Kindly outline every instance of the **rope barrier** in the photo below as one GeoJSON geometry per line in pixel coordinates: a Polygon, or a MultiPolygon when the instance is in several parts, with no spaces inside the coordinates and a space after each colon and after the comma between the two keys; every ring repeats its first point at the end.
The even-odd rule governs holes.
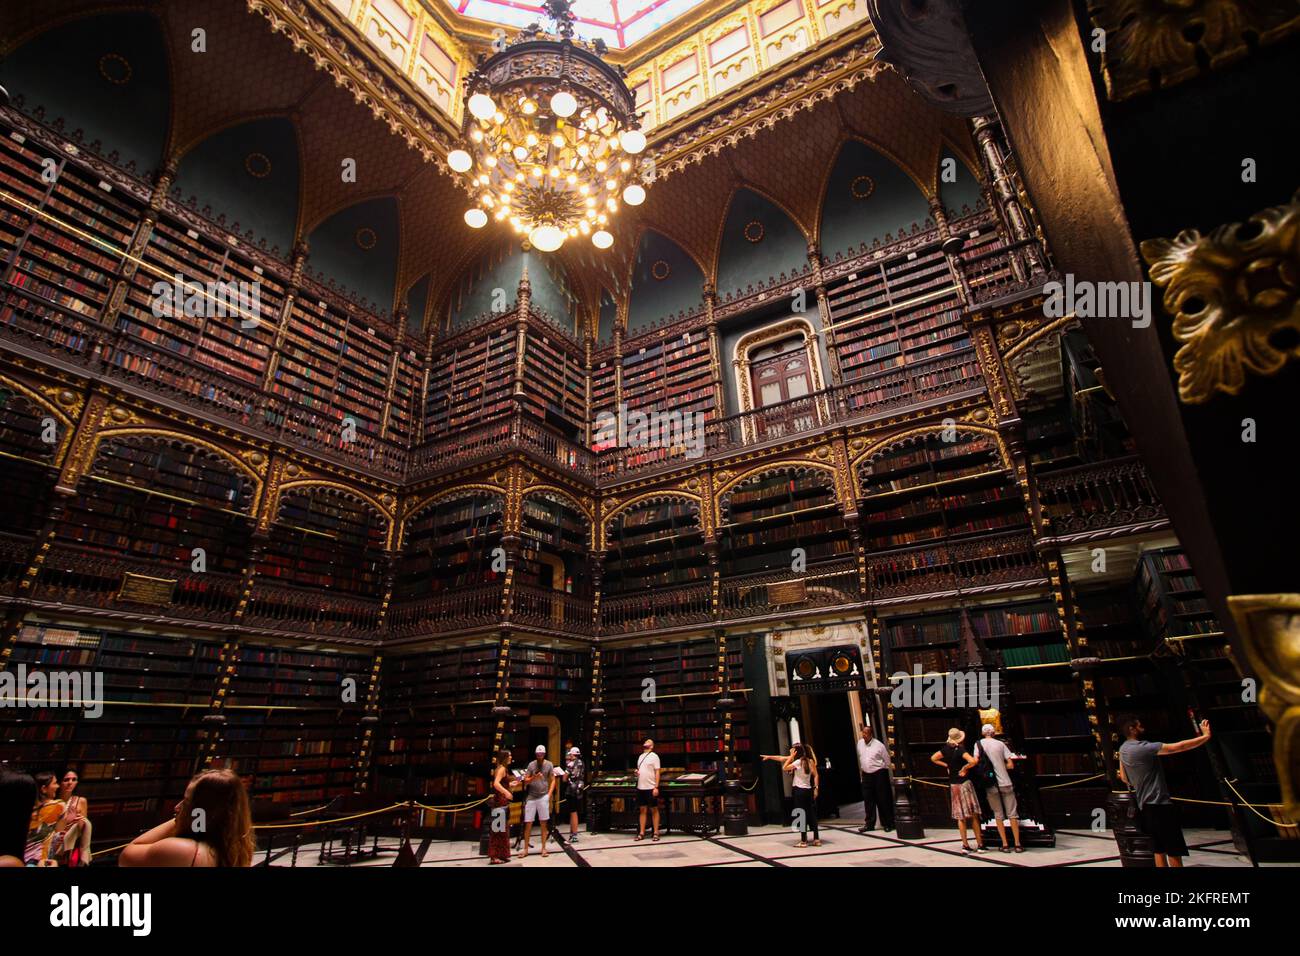
{"type": "Polygon", "coordinates": [[[1047,790],[1058,789],[1077,785],[1105,777],[1105,773],[1099,773],[1074,781],[1069,781],[1064,783],[1041,787],[1040,790],[1047,790]]]}
{"type": "MultiPolygon", "coordinates": [[[[1270,817],[1266,817],[1257,810],[1255,806],[1245,801],[1245,800],[1233,784],[1233,781],[1225,779],[1225,783],[1233,793],[1241,802],[1245,806],[1262,819],[1281,829],[1295,829],[1300,828],[1300,824],[1296,823],[1280,823],[1270,817]]],[[[1271,809],[1271,805],[1264,805],[1271,809]]]]}
{"type": "Polygon", "coordinates": [[[423,804],[417,801],[413,801],[414,805],[419,807],[427,811],[438,813],[452,813],[463,812],[485,803],[492,798],[490,794],[478,800],[462,805],[451,805],[443,807],[436,807],[423,804]]]}

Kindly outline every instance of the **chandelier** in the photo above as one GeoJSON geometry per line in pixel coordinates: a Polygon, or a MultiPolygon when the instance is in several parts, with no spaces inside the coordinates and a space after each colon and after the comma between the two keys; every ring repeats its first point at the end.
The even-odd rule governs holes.
{"type": "Polygon", "coordinates": [[[622,204],[641,205],[646,195],[642,182],[653,176],[652,160],[639,157],[647,142],[635,113],[635,101],[622,72],[600,58],[606,47],[599,39],[590,44],[575,38],[569,0],[548,0],[544,8],[557,27],[549,34],[534,23],[508,42],[499,34],[492,54],[466,77],[467,107],[460,146],[448,153],[447,164],[461,177],[474,203],[464,214],[465,223],[477,230],[493,220],[509,224],[530,245],[543,252],[557,251],[568,239],[583,236],[601,250],[614,244],[609,225],[622,204]]]}

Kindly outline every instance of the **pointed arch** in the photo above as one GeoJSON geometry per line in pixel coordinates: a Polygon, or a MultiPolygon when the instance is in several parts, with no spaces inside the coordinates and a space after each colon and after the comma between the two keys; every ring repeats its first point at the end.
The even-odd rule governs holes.
{"type": "Polygon", "coordinates": [[[630,262],[625,330],[631,335],[668,315],[697,308],[702,301],[704,284],[709,273],[690,251],[657,228],[645,227],[638,234],[635,254],[630,262]]]}
{"type": "Polygon", "coordinates": [[[743,288],[746,283],[764,282],[781,272],[791,272],[806,266],[808,261],[808,246],[813,234],[786,205],[756,186],[743,182],[733,187],[714,241],[709,277],[719,294],[743,288]],[[744,262],[742,267],[724,270],[724,256],[730,251],[744,262]],[[750,229],[752,223],[758,223],[758,229],[750,229]]]}
{"type": "Polygon", "coordinates": [[[335,212],[313,228],[308,238],[309,264],[359,294],[376,302],[382,310],[391,312],[395,306],[401,236],[401,199],[393,194],[380,194],[360,199],[335,212]]]}
{"type": "Polygon", "coordinates": [[[924,221],[930,214],[929,203],[933,193],[932,186],[919,179],[913,170],[885,145],[858,135],[847,135],[836,151],[823,175],[817,212],[816,240],[824,255],[840,251],[831,247],[865,242],[869,245],[872,238],[908,224],[900,220],[911,217],[914,222],[924,221]],[[864,216],[851,214],[852,206],[836,206],[844,212],[837,215],[832,228],[828,236],[827,205],[831,190],[838,185],[845,186],[845,195],[851,197],[859,194],[850,190],[853,178],[866,177],[871,183],[861,183],[860,190],[870,189],[864,200],[886,200],[882,208],[878,208],[879,232],[859,228],[864,216]],[[846,163],[860,167],[862,171],[850,176],[846,163]],[[913,186],[920,200],[910,192],[913,186]]]}

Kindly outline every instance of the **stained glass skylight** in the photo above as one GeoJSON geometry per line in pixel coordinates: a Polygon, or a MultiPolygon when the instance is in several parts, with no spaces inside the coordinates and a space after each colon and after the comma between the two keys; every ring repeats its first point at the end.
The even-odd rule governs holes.
{"type": "MultiPolygon", "coordinates": [[[[576,17],[575,33],[586,40],[602,39],[610,48],[625,48],[699,5],[704,0],[574,0],[572,10],[576,17]]],[[[540,3],[532,0],[444,0],[453,8],[464,15],[518,29],[536,22],[547,28],[549,23],[540,3]]]]}

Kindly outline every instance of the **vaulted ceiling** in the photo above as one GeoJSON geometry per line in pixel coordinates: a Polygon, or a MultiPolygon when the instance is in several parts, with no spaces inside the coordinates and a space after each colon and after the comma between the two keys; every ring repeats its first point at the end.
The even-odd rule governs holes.
{"type": "MultiPolygon", "coordinates": [[[[256,118],[285,117],[295,128],[300,164],[296,238],[301,239],[342,209],[380,196],[397,198],[400,240],[396,266],[396,302],[426,275],[431,300],[443,298],[458,274],[498,237],[491,226],[477,233],[462,224],[467,195],[440,166],[409,146],[393,128],[290,39],[241,0],[138,0],[129,4],[96,0],[48,0],[40,4],[7,3],[0,6],[0,56],[5,56],[46,31],[90,16],[143,11],[158,18],[171,89],[168,128],[158,167],[179,160],[213,134],[256,118]],[[346,159],[356,160],[356,182],[340,174],[346,159]],[[205,52],[195,52],[194,30],[203,29],[205,52]]],[[[809,241],[816,241],[826,183],[843,142],[859,138],[898,164],[928,197],[935,195],[940,153],[945,146],[975,165],[969,135],[963,121],[929,108],[891,69],[879,68],[853,87],[785,112],[781,118],[706,155],[692,156],[654,184],[643,207],[622,209],[615,221],[616,244],[604,252],[574,241],[558,253],[574,290],[594,315],[602,287],[622,292],[630,280],[640,233],[651,228],[678,243],[711,278],[716,272],[721,232],[732,195],[743,186],[763,195],[787,212],[809,241]]],[[[678,124],[672,131],[674,156],[681,156],[679,145],[691,130],[678,124]]],[[[809,69],[816,69],[815,51],[810,51],[809,69]]],[[[746,110],[739,110],[735,123],[746,121],[746,110]]]]}

